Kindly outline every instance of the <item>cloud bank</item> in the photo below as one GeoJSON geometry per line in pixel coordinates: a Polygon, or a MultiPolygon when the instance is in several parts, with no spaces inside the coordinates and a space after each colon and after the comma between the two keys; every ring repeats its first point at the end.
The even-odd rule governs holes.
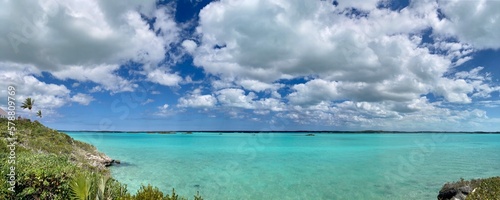
{"type": "MultiPolygon", "coordinates": [[[[196,109],[206,112],[224,112],[231,117],[238,113],[252,113],[250,118],[267,116],[273,120],[277,118],[303,124],[320,124],[339,127],[391,127],[398,129],[425,127],[439,127],[466,122],[471,127],[481,123],[492,123],[486,112],[477,106],[494,101],[500,90],[498,82],[484,66],[465,66],[481,51],[500,49],[500,15],[495,9],[500,6],[499,1],[460,1],[456,0],[436,1],[431,0],[411,1],[406,7],[398,7],[394,1],[370,0],[366,1],[236,0],[214,1],[201,9],[198,16],[185,23],[177,23],[175,2],[166,4],[151,0],[145,1],[131,0],[116,2],[98,0],[76,1],[44,0],[32,1],[2,1],[0,8],[0,88],[19,84],[21,97],[32,96],[38,100],[40,106],[54,110],[73,103],[88,105],[96,101],[95,92],[105,92],[111,95],[136,91],[142,81],[182,91],[175,100],[156,106],[160,111],[158,116],[167,116],[166,111],[196,109]],[[193,81],[190,74],[179,64],[187,59],[205,76],[201,80],[193,81]],[[57,79],[52,83],[44,82],[49,78],[57,79]],[[91,85],[87,89],[82,84],[91,85]]],[[[159,102],[150,98],[144,105],[159,102]]]]}

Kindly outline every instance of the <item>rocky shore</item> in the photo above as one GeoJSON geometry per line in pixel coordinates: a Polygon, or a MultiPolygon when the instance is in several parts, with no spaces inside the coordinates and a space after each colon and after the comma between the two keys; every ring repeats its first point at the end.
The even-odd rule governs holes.
{"type": "Polygon", "coordinates": [[[500,200],[500,177],[490,177],[492,178],[467,180],[461,179],[460,181],[449,183],[444,184],[440,191],[437,197],[438,200],[474,200],[493,199],[500,200]]]}
{"type": "Polygon", "coordinates": [[[470,185],[472,184],[466,184],[462,181],[458,182],[452,183],[447,183],[443,186],[438,195],[438,200],[465,200],[467,196],[468,195],[476,190],[477,189],[472,187],[475,187],[470,185]]]}
{"type": "Polygon", "coordinates": [[[85,156],[86,158],[92,166],[99,168],[103,168],[111,166],[114,164],[119,164],[122,163],[118,160],[112,159],[109,157],[103,154],[99,154],[95,155],[91,153],[87,153],[85,156]]]}

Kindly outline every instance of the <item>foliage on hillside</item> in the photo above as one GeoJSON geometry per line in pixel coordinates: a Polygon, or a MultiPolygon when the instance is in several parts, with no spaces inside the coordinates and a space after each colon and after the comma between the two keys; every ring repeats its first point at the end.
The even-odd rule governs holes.
{"type": "MultiPolygon", "coordinates": [[[[0,176],[2,180],[0,184],[0,199],[52,199],[56,200],[79,199],[148,199],[143,197],[159,195],[159,190],[150,186],[145,186],[138,191],[136,195],[132,195],[127,191],[126,186],[111,178],[108,169],[93,165],[89,161],[86,155],[104,155],[97,151],[95,147],[89,144],[74,140],[68,135],[46,127],[36,121],[32,122],[24,119],[13,121],[17,130],[13,141],[8,140],[9,136],[7,126],[7,119],[0,118],[0,167],[0,176]],[[10,179],[11,166],[15,167],[16,184],[14,193],[8,190],[10,186],[6,180],[10,179]],[[10,145],[14,141],[16,142],[15,157],[15,165],[9,164],[10,145]]],[[[170,200],[175,198],[165,196],[161,192],[162,198],[170,200]]],[[[201,200],[198,194],[194,200],[201,200]]]]}
{"type": "Polygon", "coordinates": [[[485,179],[481,179],[477,185],[476,189],[471,194],[467,196],[466,200],[474,200],[495,199],[500,199],[500,177],[492,177],[485,179]]]}

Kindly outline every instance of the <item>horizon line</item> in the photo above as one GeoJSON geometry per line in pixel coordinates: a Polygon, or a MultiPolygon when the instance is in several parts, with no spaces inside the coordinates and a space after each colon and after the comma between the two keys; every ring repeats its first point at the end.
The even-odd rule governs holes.
{"type": "Polygon", "coordinates": [[[176,132],[183,133],[203,132],[212,133],[473,133],[482,134],[480,133],[487,134],[500,134],[500,131],[397,131],[375,130],[368,130],[350,131],[344,130],[346,131],[340,130],[316,130],[318,131],[310,130],[281,130],[283,131],[275,130],[165,130],[157,131],[147,130],[137,131],[115,130],[56,130],[62,132],[92,132],[115,133],[178,133],[176,132]]]}

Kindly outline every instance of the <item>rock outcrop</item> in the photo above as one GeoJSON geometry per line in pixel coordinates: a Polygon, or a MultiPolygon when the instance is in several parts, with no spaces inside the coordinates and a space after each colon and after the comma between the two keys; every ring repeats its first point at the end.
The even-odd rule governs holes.
{"type": "Polygon", "coordinates": [[[467,196],[475,191],[480,184],[482,180],[481,179],[477,179],[467,180],[462,179],[459,181],[450,183],[446,183],[441,189],[437,197],[438,200],[465,200],[467,196]]]}
{"type": "Polygon", "coordinates": [[[500,199],[500,176],[498,177],[494,177],[478,179],[466,180],[462,179],[459,181],[452,183],[446,183],[442,188],[437,196],[438,200],[465,200],[467,197],[467,200],[480,200],[493,199],[497,200],[500,199]]]}
{"type": "Polygon", "coordinates": [[[468,195],[474,191],[474,188],[473,188],[469,185],[460,186],[460,184],[454,183],[446,183],[440,191],[438,196],[438,200],[465,200],[467,196],[468,195]]]}
{"type": "Polygon", "coordinates": [[[89,153],[87,153],[86,156],[87,160],[89,160],[90,164],[95,167],[102,168],[108,167],[114,164],[114,163],[119,164],[120,164],[120,161],[115,160],[105,155],[96,155],[89,153]]]}

